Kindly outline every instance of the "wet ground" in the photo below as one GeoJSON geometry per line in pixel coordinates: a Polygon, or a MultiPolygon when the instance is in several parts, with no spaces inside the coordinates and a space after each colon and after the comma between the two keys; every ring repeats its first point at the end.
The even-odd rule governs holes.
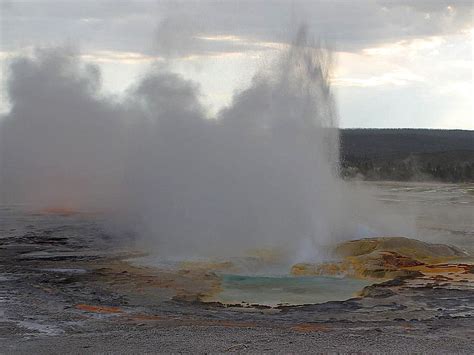
{"type": "MultiPolygon", "coordinates": [[[[219,289],[221,280],[216,274],[205,270],[162,270],[129,264],[128,260],[140,254],[133,241],[125,238],[119,243],[112,232],[106,230],[99,216],[53,211],[46,213],[35,213],[22,206],[2,206],[1,211],[0,244],[0,353],[82,353],[103,352],[126,353],[161,352],[322,352],[329,351],[352,352],[427,352],[474,353],[474,294],[473,269],[467,268],[464,276],[447,280],[445,274],[430,278],[418,277],[390,281],[366,288],[359,298],[310,305],[269,307],[243,304],[227,306],[217,303],[201,303],[202,296],[219,289]]],[[[426,229],[454,237],[456,245],[469,247],[473,230],[465,211],[459,213],[462,223],[455,223],[453,213],[444,219],[438,217],[437,205],[432,201],[419,222],[426,229]]],[[[455,214],[462,204],[472,209],[472,204],[458,203],[471,198],[469,187],[460,187],[468,191],[450,205],[455,214]]],[[[411,189],[406,191],[415,195],[409,203],[419,204],[425,201],[411,189]]],[[[386,190],[386,195],[395,194],[394,189],[404,187],[390,185],[386,190]]]]}

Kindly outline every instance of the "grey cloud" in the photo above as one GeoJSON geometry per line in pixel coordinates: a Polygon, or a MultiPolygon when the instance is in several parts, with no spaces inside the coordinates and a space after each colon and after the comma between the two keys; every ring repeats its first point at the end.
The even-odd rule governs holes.
{"type": "Polygon", "coordinates": [[[186,16],[176,16],[174,17],[167,17],[160,22],[156,31],[155,39],[154,43],[157,53],[167,58],[179,57],[187,54],[200,52],[204,50],[204,42],[195,37],[202,33],[203,33],[201,26],[190,18],[186,16]]]}
{"type": "Polygon", "coordinates": [[[473,7],[470,1],[381,1],[369,0],[353,2],[337,1],[230,1],[226,2],[214,1],[185,2],[151,1],[120,2],[112,1],[60,2],[44,1],[34,2],[3,2],[2,25],[4,34],[1,45],[8,49],[26,45],[36,45],[41,42],[49,43],[69,39],[79,42],[85,50],[94,49],[133,51],[157,54],[158,50],[170,51],[177,55],[186,47],[186,55],[259,49],[250,42],[267,41],[290,43],[289,34],[294,30],[293,25],[301,21],[306,22],[312,31],[338,49],[351,51],[384,42],[416,37],[452,33],[473,25],[473,7]],[[205,42],[189,38],[196,31],[208,36],[219,35],[236,35],[250,39],[249,43],[221,42],[205,42]],[[171,36],[178,37],[185,46],[171,48],[166,42],[171,36]],[[167,24],[177,19],[184,19],[180,27],[172,26],[174,33],[167,31],[167,24]],[[446,8],[449,4],[455,10],[448,13],[446,8]]]}
{"type": "Polygon", "coordinates": [[[445,12],[448,6],[463,11],[463,12],[471,10],[472,12],[473,5],[472,1],[468,0],[419,0],[415,1],[411,0],[379,0],[378,3],[386,7],[407,7],[425,13],[430,13],[445,12]]]}
{"type": "Polygon", "coordinates": [[[158,9],[158,1],[136,1],[132,0],[126,1],[104,0],[84,0],[80,2],[73,0],[39,0],[23,1],[1,0],[2,10],[8,16],[20,18],[24,17],[29,18],[48,18],[52,19],[56,18],[65,19],[76,19],[87,18],[104,19],[119,18],[149,14],[155,9],[158,9]]]}

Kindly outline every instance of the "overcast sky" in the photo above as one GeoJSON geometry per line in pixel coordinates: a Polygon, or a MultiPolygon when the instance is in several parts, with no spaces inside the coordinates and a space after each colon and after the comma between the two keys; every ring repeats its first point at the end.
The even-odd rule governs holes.
{"type": "MultiPolygon", "coordinates": [[[[417,127],[474,129],[473,104],[473,71],[474,1],[433,0],[271,1],[160,1],[84,0],[42,1],[0,0],[0,59],[3,69],[1,84],[6,82],[9,60],[17,54],[30,53],[35,46],[77,46],[83,60],[100,65],[103,73],[104,90],[119,94],[153,63],[168,65],[177,72],[200,83],[202,90],[202,100],[212,114],[229,103],[235,91],[246,87],[257,70],[267,64],[289,42],[299,23],[306,23],[315,37],[334,51],[334,70],[332,80],[342,127],[417,127]]],[[[8,111],[8,97],[2,88],[0,111],[8,111]]]]}

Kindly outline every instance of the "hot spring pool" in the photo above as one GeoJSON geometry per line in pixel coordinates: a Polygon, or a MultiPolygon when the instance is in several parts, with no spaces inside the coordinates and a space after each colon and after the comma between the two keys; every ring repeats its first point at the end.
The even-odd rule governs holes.
{"type": "MultiPolygon", "coordinates": [[[[373,281],[342,277],[318,276],[293,276],[289,274],[272,274],[277,270],[282,270],[289,267],[262,264],[251,258],[235,258],[231,260],[235,267],[240,266],[240,271],[234,272],[213,270],[220,280],[220,292],[205,297],[205,301],[212,302],[220,302],[224,304],[255,304],[271,306],[276,306],[282,304],[293,305],[323,303],[330,301],[342,301],[353,297],[366,286],[373,284],[373,281]]],[[[164,259],[154,256],[146,256],[128,260],[134,265],[158,268],[172,273],[182,269],[184,261],[180,259],[174,260],[164,259]]],[[[208,260],[193,260],[195,268],[218,265],[218,261],[210,264],[208,260]]],[[[190,263],[186,268],[193,268],[190,263]]]]}
{"type": "Polygon", "coordinates": [[[243,303],[275,306],[279,304],[287,304],[294,305],[301,304],[322,303],[330,301],[340,301],[348,299],[355,296],[358,291],[371,284],[371,281],[347,278],[327,277],[320,276],[314,277],[272,276],[255,276],[223,274],[221,286],[222,291],[214,296],[211,300],[227,304],[232,304],[243,303]]]}

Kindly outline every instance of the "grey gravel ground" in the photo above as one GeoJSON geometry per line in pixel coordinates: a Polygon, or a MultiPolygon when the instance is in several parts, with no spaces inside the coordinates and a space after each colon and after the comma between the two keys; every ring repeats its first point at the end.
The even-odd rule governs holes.
{"type": "Polygon", "coordinates": [[[0,227],[0,354],[128,353],[188,352],[197,353],[244,352],[289,353],[341,352],[446,353],[474,353],[474,286],[468,282],[448,285],[444,282],[421,285],[414,280],[400,280],[376,286],[365,297],[339,302],[273,309],[232,307],[173,299],[170,289],[159,289],[152,285],[142,289],[151,279],[145,278],[139,288],[130,270],[121,271],[124,249],[115,242],[88,217],[53,216],[18,213],[12,209],[3,212],[4,222],[0,227]],[[79,305],[87,305],[105,308],[89,309],[79,305]]]}
{"type": "MultiPolygon", "coordinates": [[[[238,352],[299,353],[332,352],[363,353],[367,352],[422,353],[473,353],[472,337],[456,336],[443,331],[432,334],[421,333],[416,331],[412,333],[391,328],[388,324],[377,328],[356,326],[352,325],[335,330],[320,332],[302,333],[269,327],[249,328],[237,328],[194,326],[166,327],[147,327],[143,329],[117,329],[99,333],[91,333],[45,338],[32,338],[19,342],[11,340],[4,342],[3,353],[57,354],[68,353],[122,353],[126,354],[139,353],[175,352],[195,353],[238,352]]],[[[472,327],[472,321],[468,321],[448,321],[441,327],[472,327]]]]}

